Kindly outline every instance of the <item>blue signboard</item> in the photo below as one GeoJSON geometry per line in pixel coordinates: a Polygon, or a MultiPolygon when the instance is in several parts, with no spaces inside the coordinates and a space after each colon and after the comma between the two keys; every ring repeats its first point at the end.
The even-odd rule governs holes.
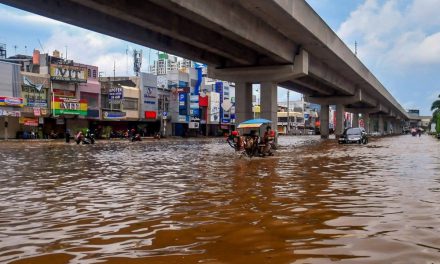
{"type": "MultiPolygon", "coordinates": [[[[215,92],[219,93],[220,97],[220,106],[223,102],[223,82],[216,82],[215,85],[215,92]]],[[[224,108],[220,107],[220,117],[223,117],[223,109],[224,108]]]]}
{"type": "Polygon", "coordinates": [[[179,115],[182,116],[186,116],[188,114],[187,107],[187,100],[188,94],[186,93],[179,93],[179,115]]]}
{"type": "Polygon", "coordinates": [[[119,101],[123,99],[123,88],[121,87],[113,87],[109,89],[109,100],[110,102],[119,101]]]}

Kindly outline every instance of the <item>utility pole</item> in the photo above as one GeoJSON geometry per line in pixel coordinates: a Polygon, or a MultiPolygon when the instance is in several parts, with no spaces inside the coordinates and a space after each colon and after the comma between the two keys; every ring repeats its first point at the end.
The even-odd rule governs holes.
{"type": "Polygon", "coordinates": [[[357,56],[357,41],[355,41],[355,56],[357,56]]]}
{"type": "Polygon", "coordinates": [[[290,134],[290,102],[289,98],[290,92],[291,91],[287,90],[287,125],[286,134],[290,134]]]}

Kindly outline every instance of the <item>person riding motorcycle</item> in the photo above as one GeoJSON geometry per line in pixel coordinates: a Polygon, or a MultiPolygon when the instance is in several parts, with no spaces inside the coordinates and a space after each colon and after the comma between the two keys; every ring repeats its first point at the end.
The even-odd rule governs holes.
{"type": "Polygon", "coordinates": [[[268,155],[273,155],[272,151],[271,150],[273,146],[275,138],[275,131],[272,130],[270,126],[267,126],[266,128],[266,132],[264,133],[263,140],[264,145],[262,153],[268,155]]]}

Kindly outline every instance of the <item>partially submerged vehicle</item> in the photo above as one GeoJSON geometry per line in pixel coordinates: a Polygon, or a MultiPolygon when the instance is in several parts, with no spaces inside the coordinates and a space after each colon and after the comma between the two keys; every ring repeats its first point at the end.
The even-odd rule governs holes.
{"type": "Polygon", "coordinates": [[[357,127],[351,127],[353,128],[348,128],[344,130],[343,134],[339,137],[338,141],[340,144],[345,143],[351,143],[366,144],[368,143],[368,139],[367,134],[363,128],[357,127]]]}
{"type": "Polygon", "coordinates": [[[270,125],[271,121],[266,119],[252,119],[243,122],[239,124],[236,131],[232,131],[232,133],[228,136],[227,141],[231,147],[235,149],[235,151],[240,153],[248,157],[263,156],[273,156],[276,149],[275,136],[276,138],[275,132],[271,129],[270,125]],[[267,129],[263,136],[261,136],[263,129],[267,129]]]}

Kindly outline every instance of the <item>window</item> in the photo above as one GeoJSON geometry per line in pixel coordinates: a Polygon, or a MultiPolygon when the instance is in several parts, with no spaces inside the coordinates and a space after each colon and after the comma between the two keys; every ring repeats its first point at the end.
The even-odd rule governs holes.
{"type": "Polygon", "coordinates": [[[130,98],[125,98],[123,101],[123,106],[125,110],[138,110],[138,99],[130,98]]]}
{"type": "Polygon", "coordinates": [[[81,92],[80,97],[82,99],[83,99],[87,100],[88,108],[98,108],[99,106],[98,101],[99,95],[95,93],[93,93],[81,92]]]}
{"type": "Polygon", "coordinates": [[[91,71],[92,70],[88,69],[88,76],[90,79],[91,75],[91,71]]]}
{"type": "Polygon", "coordinates": [[[93,70],[93,78],[96,78],[96,70],[93,70]]]}

